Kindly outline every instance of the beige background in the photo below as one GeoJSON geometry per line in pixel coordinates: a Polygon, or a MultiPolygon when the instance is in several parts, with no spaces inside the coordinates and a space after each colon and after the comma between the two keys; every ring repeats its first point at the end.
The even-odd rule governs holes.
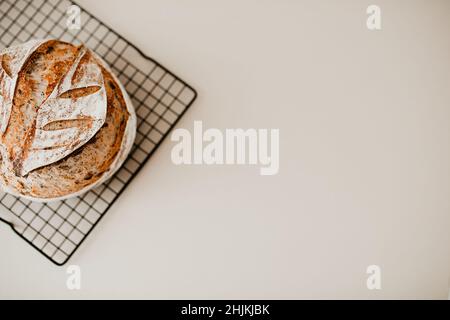
{"type": "Polygon", "coordinates": [[[449,216],[450,172],[450,0],[323,1],[134,1],[84,1],[80,3],[150,55],[156,58],[194,85],[201,96],[179,125],[192,130],[194,120],[203,120],[206,127],[229,128],[280,128],[281,163],[279,176],[261,177],[256,167],[237,167],[174,166],[170,161],[171,141],[166,141],[70,262],[82,267],[82,291],[67,291],[65,269],[53,266],[4,226],[0,225],[0,298],[379,298],[447,298],[450,266],[449,216]],[[374,3],[382,7],[383,30],[376,32],[368,31],[365,25],[367,6],[374,3]],[[366,267],[372,263],[382,267],[382,291],[369,291],[366,287],[366,267]]]}

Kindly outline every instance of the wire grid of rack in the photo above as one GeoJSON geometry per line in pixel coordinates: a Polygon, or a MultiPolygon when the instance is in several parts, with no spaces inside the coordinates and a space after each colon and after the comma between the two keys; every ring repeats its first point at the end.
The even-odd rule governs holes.
{"type": "Polygon", "coordinates": [[[150,157],[198,96],[196,91],[189,85],[153,59],[148,57],[132,44],[79,5],[81,12],[81,30],[70,30],[67,26],[67,9],[76,3],[66,0],[0,0],[0,47],[7,47],[25,42],[34,38],[55,38],[74,43],[83,43],[105,59],[125,87],[131,98],[138,118],[137,134],[135,143],[128,159],[115,176],[107,182],[81,196],[67,200],[42,204],[0,192],[0,202],[3,208],[13,215],[15,222],[0,219],[11,226],[16,233],[56,265],[64,265],[71,257],[150,157]]]}

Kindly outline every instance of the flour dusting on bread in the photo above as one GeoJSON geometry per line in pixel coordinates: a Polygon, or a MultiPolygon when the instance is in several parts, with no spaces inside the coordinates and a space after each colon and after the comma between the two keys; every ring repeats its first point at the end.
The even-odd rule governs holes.
{"type": "Polygon", "coordinates": [[[21,174],[24,175],[35,169],[58,161],[70,154],[90,140],[104,124],[107,110],[106,92],[101,69],[94,60],[92,56],[85,47],[81,47],[74,63],[59,84],[55,88],[52,93],[38,109],[35,130],[29,132],[34,135],[29,150],[25,150],[21,174]],[[70,126],[50,127],[51,123],[70,124],[70,126]],[[79,79],[75,78],[76,73],[81,73],[79,79]]]}
{"type": "Polygon", "coordinates": [[[5,191],[38,201],[61,199],[77,195],[105,181],[121,166],[133,144],[136,130],[136,117],[128,95],[118,80],[103,60],[84,46],[77,46],[57,40],[36,40],[20,46],[2,51],[0,55],[0,154],[2,160],[0,168],[0,185],[5,191]]]}
{"type": "Polygon", "coordinates": [[[11,47],[0,52],[0,133],[4,133],[6,130],[8,125],[11,112],[13,96],[14,95],[19,72],[30,55],[43,41],[41,40],[34,40],[20,46],[11,47]]]}

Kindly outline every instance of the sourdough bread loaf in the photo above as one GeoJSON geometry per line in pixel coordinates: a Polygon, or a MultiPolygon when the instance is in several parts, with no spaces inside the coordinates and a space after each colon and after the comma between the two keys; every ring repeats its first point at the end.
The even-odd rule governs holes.
{"type": "Polygon", "coordinates": [[[103,60],[83,45],[77,46],[57,40],[35,40],[0,52],[0,185],[4,191],[36,201],[48,201],[59,200],[79,195],[108,179],[122,165],[133,145],[136,128],[136,116],[128,95],[118,80],[103,60]]]}

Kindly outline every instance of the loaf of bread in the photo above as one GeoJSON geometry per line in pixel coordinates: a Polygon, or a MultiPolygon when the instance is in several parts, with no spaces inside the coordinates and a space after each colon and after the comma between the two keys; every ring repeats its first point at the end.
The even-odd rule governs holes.
{"type": "Polygon", "coordinates": [[[0,55],[0,185],[3,191],[29,199],[44,202],[63,199],[79,195],[104,182],[120,168],[130,151],[134,141],[136,128],[136,116],[130,100],[122,85],[103,60],[83,45],[77,46],[57,40],[34,40],[21,45],[3,50],[0,55]]]}

